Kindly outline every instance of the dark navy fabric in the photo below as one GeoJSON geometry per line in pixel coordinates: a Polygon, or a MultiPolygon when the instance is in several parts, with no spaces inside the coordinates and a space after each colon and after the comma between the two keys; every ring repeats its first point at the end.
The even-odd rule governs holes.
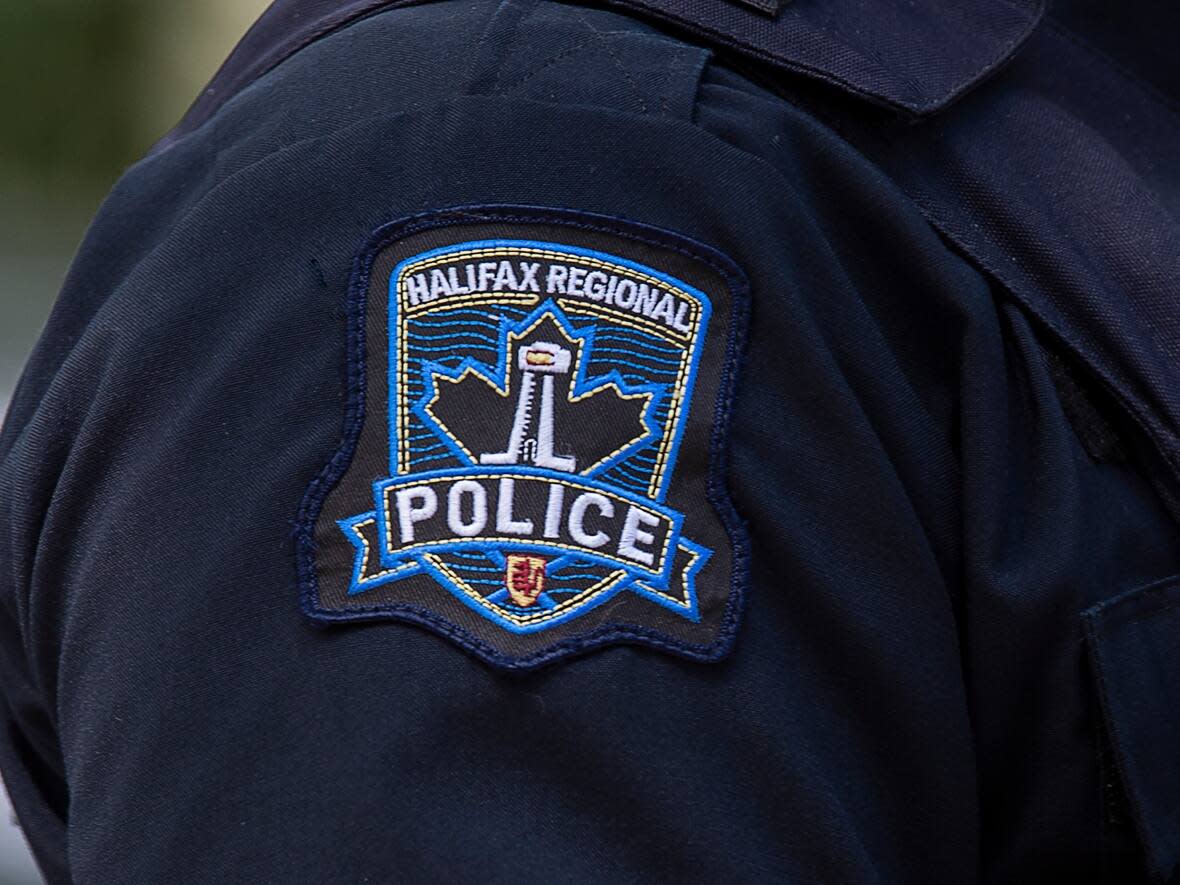
{"type": "MultiPolygon", "coordinates": [[[[1014,295],[1060,345],[1088,365],[1098,381],[1117,395],[1166,462],[1154,474],[1172,500],[1177,494],[1174,478],[1180,466],[1180,240],[1180,165],[1176,161],[1180,127],[1175,101],[1127,72],[1058,20],[1050,20],[1015,62],[1004,81],[985,84],[958,112],[935,122],[923,133],[899,125],[858,126],[854,138],[914,199],[934,225],[1014,295]]],[[[829,105],[827,119],[849,132],[838,120],[843,111],[829,105]]]]}
{"type": "MultiPolygon", "coordinates": [[[[833,30],[872,48],[919,109],[934,82],[948,98],[928,120],[884,108],[857,83],[793,74],[787,66],[708,35],[687,3],[672,26],[620,12],[541,0],[439,0],[306,31],[351,4],[280,5],[229,68],[229,84],[117,184],[89,233],[10,407],[0,439],[0,770],[50,883],[663,882],[972,883],[1169,881],[1180,866],[1176,739],[1180,723],[1176,462],[1177,123],[1168,52],[1137,52],[1153,3],[1122,4],[1117,21],[1087,2],[1054,10],[1001,70],[981,63],[1036,16],[1021,4],[916,5],[910,19],[860,3],[833,30]],[[689,662],[639,648],[609,648],[526,675],[499,674],[444,640],[408,624],[314,626],[300,611],[293,530],[303,492],[339,443],[347,404],[347,291],[354,258],[376,228],[419,213],[472,204],[527,205],[595,213],[670,230],[729,254],[751,281],[750,338],[733,409],[727,484],[750,533],[750,585],[733,653],[721,663],[689,662]]],[[[798,1],[782,15],[828,15],[845,6],[798,1]]]]}
{"type": "Polygon", "coordinates": [[[1134,590],[1096,606],[1086,612],[1086,634],[1101,701],[1110,723],[1109,742],[1134,803],[1133,815],[1147,850],[1149,867],[1162,877],[1174,869],[1180,850],[1180,807],[1174,799],[1180,792],[1180,722],[1175,714],[1174,700],[1180,692],[1180,672],[1170,663],[1180,631],[1180,581],[1171,579],[1134,590]]]}
{"type": "MultiPolygon", "coordinates": [[[[912,1],[875,12],[859,0],[775,4],[779,13],[769,16],[749,0],[605,0],[611,3],[695,32],[771,64],[846,88],[873,100],[915,113],[927,113],[943,107],[1006,62],[1031,32],[1044,12],[1044,0],[1015,0],[999,5],[982,0],[957,3],[953,14],[947,15],[936,0],[912,1]]],[[[179,124],[155,148],[160,151],[208,121],[224,103],[277,64],[310,43],[368,15],[424,0],[276,0],[247,34],[179,124]]]]}
{"type": "Polygon", "coordinates": [[[757,15],[733,2],[710,0],[608,0],[611,4],[656,17],[677,27],[685,28],[721,48],[738,52],[778,68],[804,75],[912,114],[928,114],[943,108],[1008,61],[1035,27],[1044,12],[1045,0],[1009,0],[1001,3],[959,2],[950,10],[940,0],[912,0],[904,3],[872,4],[857,0],[789,3],[776,16],[757,15]]]}

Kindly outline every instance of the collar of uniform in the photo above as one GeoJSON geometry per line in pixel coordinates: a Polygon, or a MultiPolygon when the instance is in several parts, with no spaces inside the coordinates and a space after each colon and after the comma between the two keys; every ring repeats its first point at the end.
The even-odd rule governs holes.
{"type": "Polygon", "coordinates": [[[772,16],[733,0],[605,0],[610,4],[655,17],[690,31],[707,42],[783,69],[814,77],[872,101],[921,117],[945,108],[1008,61],[1029,36],[1045,12],[1046,0],[908,0],[904,2],[874,3],[863,0],[795,0],[784,5],[772,16]]]}
{"type": "MultiPolygon", "coordinates": [[[[773,16],[732,0],[604,0],[608,3],[692,32],[706,44],[724,46],[743,55],[829,82],[853,93],[912,114],[923,115],[939,111],[1010,58],[1035,27],[1043,13],[1046,0],[912,0],[880,5],[858,0],[795,0],[773,16]]],[[[228,100],[296,51],[363,16],[424,0],[275,0],[236,48],[176,128],[158,143],[153,152],[163,149],[204,123],[228,100]]]]}

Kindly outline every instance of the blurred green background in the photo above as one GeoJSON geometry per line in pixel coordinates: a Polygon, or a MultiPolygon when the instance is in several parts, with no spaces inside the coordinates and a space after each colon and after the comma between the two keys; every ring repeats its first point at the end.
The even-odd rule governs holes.
{"type": "Polygon", "coordinates": [[[0,0],[0,83],[5,84],[0,127],[0,403],[6,402],[18,370],[43,322],[88,221],[116,178],[177,121],[240,37],[268,3],[259,0],[0,0]]]}
{"type": "MultiPolygon", "coordinates": [[[[88,221],[115,180],[178,120],[240,37],[268,4],[265,0],[0,0],[0,83],[5,84],[0,117],[0,414],[6,405],[22,365],[45,320],[88,221]]],[[[39,881],[7,809],[0,806],[0,885],[22,885],[39,881]]]]}

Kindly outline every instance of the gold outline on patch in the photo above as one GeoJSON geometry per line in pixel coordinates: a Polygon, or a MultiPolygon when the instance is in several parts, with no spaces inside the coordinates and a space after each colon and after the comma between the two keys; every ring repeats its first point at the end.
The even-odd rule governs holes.
{"type": "MultiPolygon", "coordinates": [[[[454,309],[480,303],[513,301],[518,303],[535,304],[540,302],[543,294],[477,292],[451,297],[440,303],[413,306],[406,304],[405,278],[409,275],[438,265],[479,258],[519,256],[584,264],[593,267],[606,269],[657,285],[686,300],[693,308],[694,332],[686,334],[648,322],[642,315],[624,314],[601,306],[592,300],[577,301],[567,298],[555,299],[563,310],[597,317],[641,331],[656,334],[680,349],[681,357],[673,390],[673,400],[658,444],[657,455],[648,489],[648,496],[654,498],[663,480],[674,434],[666,432],[677,427],[683,409],[688,368],[703,344],[700,325],[701,303],[695,296],[662,280],[625,266],[561,251],[518,247],[488,247],[454,251],[403,266],[396,282],[398,363],[396,384],[395,427],[398,443],[398,470],[400,475],[409,472],[409,450],[403,443],[403,433],[409,422],[409,399],[404,392],[407,379],[405,328],[410,313],[420,316],[436,309],[454,309]]],[[[460,447],[470,456],[470,452],[459,443],[460,447]]]]}
{"type": "MultiPolygon", "coordinates": [[[[552,319],[560,334],[572,347],[577,339],[569,337],[553,313],[547,311],[527,328],[519,332],[508,332],[507,340],[505,387],[502,389],[471,367],[467,367],[457,378],[435,375],[435,394],[423,408],[472,462],[478,464],[479,460],[432,410],[442,389],[438,382],[457,384],[470,373],[474,374],[502,398],[511,399],[513,386],[512,380],[516,369],[511,358],[512,343],[527,336],[547,319],[552,319]]],[[[626,394],[615,381],[611,381],[575,396],[571,389],[568,401],[574,403],[587,399],[608,388],[613,388],[620,398],[627,400],[647,399],[642,412],[645,418],[654,397],[651,392],[626,394]]],[[[586,475],[650,434],[645,423],[643,431],[607,455],[575,474],[586,475]]],[[[573,372],[573,378],[579,378],[585,357],[584,346],[577,346],[578,355],[573,372]]]]}
{"type": "MultiPolygon", "coordinates": [[[[423,547],[432,546],[439,543],[470,544],[474,540],[470,538],[450,538],[445,540],[405,546],[395,549],[389,546],[388,541],[392,540],[392,521],[391,501],[395,488],[409,484],[410,476],[406,476],[404,484],[390,484],[381,491],[383,513],[386,526],[384,552],[389,556],[403,556],[423,547]]],[[[431,485],[448,483],[458,479],[470,480],[515,479],[510,474],[487,473],[483,474],[463,474],[459,476],[437,476],[413,480],[419,485],[431,485]]],[[[581,492],[601,490],[576,482],[576,475],[569,481],[546,476],[528,478],[558,485],[581,492]]],[[[597,556],[616,560],[620,557],[608,557],[596,551],[587,551],[585,547],[567,544],[554,540],[544,540],[543,545],[563,549],[587,556],[597,556]]],[[[663,566],[669,554],[674,531],[670,530],[665,534],[662,550],[659,555],[660,569],[634,565],[650,573],[662,573],[663,566]]],[[[675,524],[664,515],[632,502],[622,494],[613,493],[617,497],[661,523],[671,523],[674,530],[675,524]]],[[[478,543],[519,543],[523,539],[516,537],[479,536],[478,543]]]]}
{"type": "Polygon", "coordinates": [[[702,554],[697,551],[678,545],[678,549],[685,550],[691,557],[681,572],[681,580],[685,593],[685,599],[682,601],[664,592],[652,587],[643,580],[638,580],[634,582],[646,591],[663,598],[680,608],[691,610],[692,606],[688,596],[689,575],[698,561],[702,558],[702,554]]]}
{"type": "Polygon", "coordinates": [[[620,581],[628,577],[625,571],[615,571],[551,609],[545,609],[534,614],[517,615],[503,609],[490,602],[458,576],[435,554],[426,554],[422,557],[428,560],[448,577],[463,593],[494,614],[519,626],[527,626],[556,618],[591,597],[610,589],[620,581]]]}
{"type": "MultiPolygon", "coordinates": [[[[459,257],[474,259],[499,256],[520,256],[547,259],[559,259],[583,264],[593,268],[606,269],[643,281],[671,292],[688,302],[694,311],[693,322],[694,329],[699,329],[700,301],[689,292],[642,271],[594,258],[560,251],[521,247],[487,247],[479,249],[460,250],[424,259],[404,267],[398,279],[396,287],[399,294],[399,308],[403,308],[403,313],[417,313],[433,309],[434,301],[411,305],[403,305],[401,298],[404,278],[408,275],[453,262],[459,257]]],[[[693,333],[652,323],[661,332],[689,341],[694,337],[693,333]]],[[[525,293],[510,293],[461,293],[458,297],[495,294],[499,297],[521,296],[525,293]]],[[[641,314],[628,313],[623,315],[634,317],[646,323],[651,322],[641,314]]],[[[538,291],[534,301],[538,300],[543,293],[538,291]]],[[[589,304],[597,304],[592,299],[589,304]]]]}
{"type": "Polygon", "coordinates": [[[348,527],[360,541],[362,546],[362,553],[355,583],[357,587],[363,587],[377,582],[381,582],[393,575],[416,570],[416,563],[410,563],[391,568],[386,568],[366,578],[366,570],[369,564],[372,547],[359,527],[371,524],[377,527],[377,520],[375,518],[357,521],[348,527]]]}

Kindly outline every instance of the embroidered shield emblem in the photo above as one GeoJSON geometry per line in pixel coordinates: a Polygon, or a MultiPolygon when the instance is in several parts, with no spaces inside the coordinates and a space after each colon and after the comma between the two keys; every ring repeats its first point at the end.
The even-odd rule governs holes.
{"type": "Polygon", "coordinates": [[[743,321],[739,274],[717,253],[662,232],[569,213],[483,211],[422,218],[384,230],[361,258],[354,295],[353,392],[365,406],[350,413],[349,436],[307,496],[301,542],[306,610],[320,621],[388,617],[430,626],[498,666],[526,667],[609,642],[638,642],[708,660],[725,653],[736,621],[743,571],[744,538],[721,479],[725,424],[743,321]]]}

